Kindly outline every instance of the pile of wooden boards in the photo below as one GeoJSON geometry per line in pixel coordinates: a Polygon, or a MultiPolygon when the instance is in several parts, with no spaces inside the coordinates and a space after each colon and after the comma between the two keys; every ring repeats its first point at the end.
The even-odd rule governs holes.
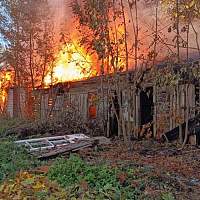
{"type": "MultiPolygon", "coordinates": [[[[195,145],[199,146],[200,144],[200,114],[198,114],[193,118],[189,119],[188,124],[188,129],[189,135],[187,143],[192,144],[190,145],[195,145]]],[[[179,125],[181,126],[178,126],[173,129],[169,131],[168,131],[164,134],[162,139],[165,141],[172,142],[179,139],[179,137],[180,127],[182,130],[182,135],[184,141],[185,135],[186,122],[183,123],[179,125]]]]}
{"type": "Polygon", "coordinates": [[[37,156],[40,159],[42,159],[54,157],[63,154],[67,154],[71,152],[75,152],[84,148],[95,146],[97,145],[110,144],[110,140],[108,138],[102,137],[95,137],[91,138],[83,134],[74,134],[72,135],[68,135],[52,137],[40,138],[33,139],[21,140],[15,142],[16,144],[21,146],[25,146],[30,153],[37,156]]]}

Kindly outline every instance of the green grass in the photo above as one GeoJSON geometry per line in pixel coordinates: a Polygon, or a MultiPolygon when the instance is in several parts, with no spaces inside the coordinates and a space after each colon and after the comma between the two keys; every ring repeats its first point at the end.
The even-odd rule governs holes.
{"type": "Polygon", "coordinates": [[[4,141],[0,142],[0,182],[5,179],[5,178],[14,176],[16,173],[17,172],[21,170],[26,170],[35,167],[39,165],[39,161],[34,157],[29,154],[28,153],[25,149],[14,144],[13,142],[9,141],[4,141]]]}

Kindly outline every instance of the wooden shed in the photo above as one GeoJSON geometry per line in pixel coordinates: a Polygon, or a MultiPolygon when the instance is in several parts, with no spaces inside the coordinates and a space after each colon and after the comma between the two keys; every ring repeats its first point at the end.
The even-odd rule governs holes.
{"type": "MultiPolygon", "coordinates": [[[[116,89],[113,84],[108,85],[108,77],[104,76],[100,77],[95,77],[84,80],[65,83],[60,83],[45,89],[38,89],[32,92],[33,110],[35,118],[47,119],[49,117],[58,117],[63,112],[70,108],[74,108],[82,117],[85,121],[94,120],[103,128],[105,133],[106,131],[108,122],[112,126],[113,132],[117,131],[116,126],[117,121],[114,116],[108,90],[113,90],[114,105],[117,109],[119,111],[118,105],[120,100],[121,106],[121,112],[126,123],[129,119],[133,131],[140,130],[142,126],[150,122],[152,123],[152,130],[154,137],[159,137],[164,133],[173,129],[186,121],[186,103],[189,110],[189,119],[193,118],[199,113],[200,93],[199,80],[195,83],[179,83],[173,86],[161,86],[156,84],[155,77],[148,69],[143,76],[143,80],[141,83],[141,88],[135,89],[134,74],[136,72],[129,72],[128,84],[129,90],[128,92],[127,86],[122,83],[116,96],[116,89]],[[188,87],[188,92],[186,95],[186,87],[188,87]],[[129,92],[129,99],[127,94],[129,92]],[[189,98],[185,99],[187,95],[189,98]]],[[[8,97],[7,111],[10,115],[12,117],[16,116],[16,98],[15,89],[11,88],[8,97]]],[[[127,73],[118,73],[118,81],[124,83],[127,79],[127,73]]],[[[20,98],[24,98],[26,96],[24,90],[20,90],[20,98]]],[[[22,105],[26,102],[22,100],[22,105]]]]}

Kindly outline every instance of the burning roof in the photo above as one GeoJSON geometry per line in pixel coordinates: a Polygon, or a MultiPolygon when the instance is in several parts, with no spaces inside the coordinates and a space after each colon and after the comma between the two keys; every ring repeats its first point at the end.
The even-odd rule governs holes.
{"type": "Polygon", "coordinates": [[[47,74],[44,79],[45,86],[51,85],[54,84],[61,82],[65,82],[83,79],[86,78],[93,76],[97,73],[96,72],[92,67],[93,62],[92,61],[92,56],[88,55],[86,51],[77,44],[72,42],[71,42],[62,46],[61,50],[58,53],[52,67],[48,70],[47,74]]]}

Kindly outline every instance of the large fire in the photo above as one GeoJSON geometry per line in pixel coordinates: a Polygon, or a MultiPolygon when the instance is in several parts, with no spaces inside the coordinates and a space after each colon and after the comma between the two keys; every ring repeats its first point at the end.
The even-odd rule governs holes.
{"type": "Polygon", "coordinates": [[[87,78],[95,75],[96,71],[92,68],[92,60],[91,56],[86,53],[86,51],[77,44],[71,42],[63,46],[63,47],[59,52],[55,60],[55,64],[53,64],[53,66],[48,72],[44,79],[44,82],[45,86],[58,83],[61,82],[65,82],[87,78]]]}

